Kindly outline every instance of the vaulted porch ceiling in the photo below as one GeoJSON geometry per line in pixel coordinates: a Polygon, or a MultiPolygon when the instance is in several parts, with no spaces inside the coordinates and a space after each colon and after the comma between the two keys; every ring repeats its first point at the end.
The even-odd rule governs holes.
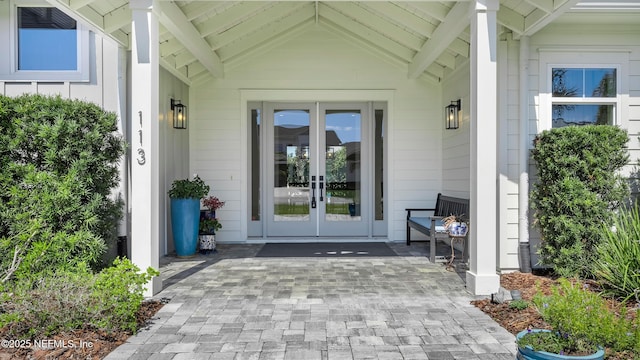
{"type": "MultiPolygon", "coordinates": [[[[469,57],[468,11],[471,5],[468,1],[305,1],[163,1],[157,1],[154,10],[161,22],[160,47],[161,65],[187,83],[203,80],[212,76],[218,78],[224,77],[225,68],[233,67],[243,59],[295,35],[308,26],[322,26],[407,67],[407,75],[411,78],[425,76],[439,80],[469,57]]],[[[602,9],[608,2],[588,0],[501,0],[497,19],[503,31],[512,33],[515,38],[533,34],[568,11],[602,9]]],[[[126,47],[131,45],[131,13],[128,0],[46,0],[50,3],[85,21],[126,47]]],[[[620,9],[633,2],[637,8],[637,1],[615,2],[620,9]]]]}

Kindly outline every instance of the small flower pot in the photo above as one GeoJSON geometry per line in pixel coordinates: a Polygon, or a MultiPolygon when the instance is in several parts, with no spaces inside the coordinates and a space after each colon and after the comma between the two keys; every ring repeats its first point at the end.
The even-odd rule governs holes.
{"type": "MultiPolygon", "coordinates": [[[[535,351],[530,347],[520,347],[519,345],[516,360],[600,360],[604,359],[605,352],[602,348],[592,354],[580,356],[561,355],[542,351],[535,351]]],[[[516,341],[529,333],[529,330],[524,330],[516,335],[516,341]]],[[[549,330],[538,329],[534,329],[530,332],[549,332],[549,330]]]]}
{"type": "Polygon", "coordinates": [[[450,237],[464,237],[467,235],[468,231],[468,225],[464,222],[454,222],[450,224],[449,225],[447,229],[450,237]]]}
{"type": "Polygon", "coordinates": [[[215,234],[200,234],[199,237],[199,243],[200,253],[206,255],[210,253],[215,251],[216,246],[215,239],[215,234]]]}

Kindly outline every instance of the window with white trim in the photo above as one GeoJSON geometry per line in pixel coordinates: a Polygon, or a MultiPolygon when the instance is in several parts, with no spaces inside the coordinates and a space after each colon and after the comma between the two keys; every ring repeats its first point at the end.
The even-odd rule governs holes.
{"type": "Polygon", "coordinates": [[[90,81],[90,56],[92,35],[88,29],[61,10],[41,0],[13,0],[6,8],[10,21],[5,23],[8,27],[0,30],[6,32],[4,37],[9,43],[8,50],[0,60],[0,80],[16,81],[61,82],[68,81],[81,82],[90,81]]]}
{"type": "Polygon", "coordinates": [[[618,103],[617,80],[617,69],[613,67],[551,67],[551,76],[552,128],[556,128],[571,125],[604,124],[612,125],[616,123],[615,114],[618,103]]]}
{"type": "Polygon", "coordinates": [[[59,70],[78,70],[77,53],[77,22],[57,8],[47,7],[17,7],[17,47],[18,63],[17,70],[34,70],[38,71],[59,70]]]}

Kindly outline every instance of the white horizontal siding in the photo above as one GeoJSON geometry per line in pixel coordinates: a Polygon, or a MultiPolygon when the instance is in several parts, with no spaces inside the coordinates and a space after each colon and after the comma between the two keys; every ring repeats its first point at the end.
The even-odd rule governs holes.
{"type": "MultiPolygon", "coordinates": [[[[630,164],[636,164],[640,156],[640,142],[634,140],[640,132],[640,47],[637,41],[639,35],[637,27],[610,25],[585,25],[573,24],[569,26],[563,25],[551,25],[534,35],[530,40],[529,59],[529,109],[528,113],[529,129],[529,140],[526,145],[531,150],[533,137],[541,131],[539,115],[540,107],[539,88],[540,80],[539,76],[547,76],[539,73],[541,66],[539,49],[555,49],[559,52],[575,50],[575,63],[582,62],[582,53],[590,51],[603,52],[612,48],[609,58],[612,63],[616,63],[616,54],[622,53],[629,58],[627,66],[628,72],[626,79],[628,88],[628,94],[623,94],[623,104],[628,104],[628,109],[623,109],[621,122],[628,130],[630,137],[629,149],[631,156],[630,164]]],[[[501,203],[506,205],[505,224],[501,224],[501,251],[500,266],[504,269],[517,265],[518,229],[518,149],[519,113],[518,94],[519,86],[516,80],[518,75],[519,41],[509,41],[508,64],[507,129],[503,140],[506,144],[503,148],[509,153],[506,157],[508,163],[503,185],[500,191],[501,203]]],[[[539,242],[539,232],[530,226],[530,238],[534,244],[539,242]]],[[[530,165],[530,185],[535,182],[535,169],[530,165]]],[[[626,167],[625,174],[630,173],[630,168],[626,167]]],[[[530,211],[530,221],[532,221],[532,211],[530,211]]]]}
{"type": "MultiPolygon", "coordinates": [[[[393,108],[389,110],[389,131],[384,144],[388,147],[388,160],[393,173],[388,174],[389,192],[394,195],[387,216],[390,223],[389,240],[403,241],[405,237],[405,207],[425,206],[433,201],[442,184],[441,148],[442,115],[439,85],[421,79],[408,80],[406,69],[376,57],[370,52],[335,34],[320,27],[308,27],[298,36],[265,51],[242,63],[226,69],[224,78],[193,85],[191,91],[191,169],[200,174],[222,200],[227,202],[221,213],[223,228],[218,235],[219,240],[225,242],[244,241],[241,226],[246,206],[242,201],[248,179],[241,178],[246,164],[241,146],[246,141],[244,131],[246,119],[241,118],[241,93],[242,89],[280,90],[299,89],[309,92],[331,90],[371,90],[388,89],[394,91],[393,108]]],[[[308,100],[321,101],[326,99],[316,98],[308,100]]],[[[363,97],[362,101],[373,100],[363,97]]]]}

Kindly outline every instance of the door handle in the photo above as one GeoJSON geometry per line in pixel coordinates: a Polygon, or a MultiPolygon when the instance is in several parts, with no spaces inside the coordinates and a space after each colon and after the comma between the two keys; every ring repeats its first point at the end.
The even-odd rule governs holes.
{"type": "Polygon", "coordinates": [[[316,208],[316,199],[315,195],[316,183],[316,176],[312,176],[311,184],[312,192],[311,206],[312,208],[316,208]]]}
{"type": "Polygon", "coordinates": [[[324,180],[324,176],[319,176],[319,189],[320,193],[319,197],[319,201],[323,202],[323,196],[324,180]]]}

